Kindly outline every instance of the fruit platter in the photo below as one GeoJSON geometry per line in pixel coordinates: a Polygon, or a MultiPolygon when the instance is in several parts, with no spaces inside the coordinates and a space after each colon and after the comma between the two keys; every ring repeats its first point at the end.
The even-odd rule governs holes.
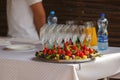
{"type": "Polygon", "coordinates": [[[96,57],[100,57],[101,55],[102,54],[98,53],[98,51],[94,49],[81,44],[82,43],[73,44],[69,42],[65,42],[63,46],[64,47],[60,47],[58,44],[58,46],[54,45],[50,48],[49,48],[45,46],[42,51],[37,51],[35,54],[35,56],[41,60],[42,61],[50,62],[65,63],[79,63],[91,61],[95,60],[96,57]]]}

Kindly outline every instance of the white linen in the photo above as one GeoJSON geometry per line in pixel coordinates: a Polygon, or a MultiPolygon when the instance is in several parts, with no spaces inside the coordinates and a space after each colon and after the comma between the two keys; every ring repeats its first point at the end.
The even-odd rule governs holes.
{"type": "Polygon", "coordinates": [[[120,79],[120,72],[116,74],[109,77],[110,78],[116,79],[120,79]]]}
{"type": "MultiPolygon", "coordinates": [[[[111,48],[108,50],[109,54],[106,53],[104,53],[108,55],[103,55],[102,57],[98,58],[94,61],[86,63],[82,63],[81,65],[81,69],[79,71],[79,65],[77,64],[70,64],[72,65],[67,64],[63,64],[47,63],[35,60],[34,57],[35,57],[35,53],[36,51],[27,52],[23,52],[7,51],[1,50],[5,47],[3,46],[4,47],[0,47],[0,80],[93,80],[109,76],[114,74],[118,72],[120,72],[120,52],[120,48],[109,47],[111,48]],[[113,50],[115,52],[111,54],[110,54],[109,50],[113,50]]],[[[39,51],[39,48],[38,49],[39,51]]]]}
{"type": "Polygon", "coordinates": [[[23,61],[11,60],[2,59],[2,61],[0,58],[0,80],[60,80],[58,79],[63,80],[74,80],[73,77],[72,73],[71,75],[73,68],[72,70],[72,66],[68,66],[59,64],[54,64],[39,62],[27,62],[23,61]]]}
{"type": "Polygon", "coordinates": [[[120,53],[116,53],[112,54],[108,54],[96,59],[95,61],[87,63],[84,63],[80,66],[82,66],[80,71],[77,71],[78,75],[79,73],[79,78],[82,80],[90,80],[99,79],[101,77],[107,77],[109,74],[109,76],[114,74],[119,71],[120,72],[119,70],[120,66],[120,53]]]}

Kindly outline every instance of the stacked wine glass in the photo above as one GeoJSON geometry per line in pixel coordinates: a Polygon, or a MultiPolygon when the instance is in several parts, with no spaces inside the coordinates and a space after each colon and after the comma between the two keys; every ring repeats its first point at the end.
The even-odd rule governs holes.
{"type": "Polygon", "coordinates": [[[91,25],[87,23],[83,24],[85,25],[81,25],[67,24],[62,24],[50,25],[46,24],[41,28],[40,35],[40,39],[42,42],[43,46],[48,46],[46,47],[52,48],[54,46],[58,46],[63,47],[65,41],[66,42],[71,42],[71,44],[81,43],[81,45],[85,45],[91,46],[89,45],[91,40],[92,34],[92,29],[90,29],[91,25]],[[86,44],[85,43],[86,40],[86,44]]]}

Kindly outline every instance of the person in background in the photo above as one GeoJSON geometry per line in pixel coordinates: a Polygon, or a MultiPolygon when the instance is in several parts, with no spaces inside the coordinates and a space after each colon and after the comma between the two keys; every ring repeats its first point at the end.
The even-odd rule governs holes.
{"type": "Polygon", "coordinates": [[[39,40],[40,34],[40,29],[46,22],[46,18],[44,8],[42,4],[42,0],[7,0],[7,12],[8,28],[8,36],[11,36],[17,38],[24,38],[36,40],[39,40]]]}

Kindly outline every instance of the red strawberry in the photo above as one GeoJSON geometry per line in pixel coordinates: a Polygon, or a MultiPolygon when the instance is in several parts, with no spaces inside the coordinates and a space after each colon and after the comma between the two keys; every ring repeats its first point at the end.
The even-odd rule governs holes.
{"type": "Polygon", "coordinates": [[[65,50],[61,50],[61,54],[66,54],[65,50]]]}
{"type": "Polygon", "coordinates": [[[72,52],[70,51],[66,51],[66,55],[68,56],[72,56],[72,52]]]}
{"type": "Polygon", "coordinates": [[[68,50],[68,51],[65,52],[72,54],[72,52],[68,50]]]}
{"type": "Polygon", "coordinates": [[[80,54],[80,57],[83,58],[84,54],[80,54]]]}
{"type": "Polygon", "coordinates": [[[83,53],[80,49],[79,52],[80,54],[84,54],[83,53]]]}
{"type": "Polygon", "coordinates": [[[46,54],[47,52],[47,50],[45,48],[43,51],[43,54],[46,54]]]}
{"type": "Polygon", "coordinates": [[[43,47],[45,48],[43,49],[47,51],[49,49],[47,47],[43,47]]]}
{"type": "Polygon", "coordinates": [[[89,49],[89,53],[94,53],[94,49],[90,48],[89,49]]]}
{"type": "Polygon", "coordinates": [[[87,50],[86,51],[90,49],[86,48],[88,47],[84,45],[83,50],[87,50]]]}
{"type": "Polygon", "coordinates": [[[68,45],[69,44],[64,43],[64,49],[66,49],[68,45]]]}
{"type": "Polygon", "coordinates": [[[84,55],[84,53],[82,51],[80,53],[79,51],[79,55],[82,59],[84,55]]]}
{"type": "Polygon", "coordinates": [[[57,52],[54,48],[52,51],[52,54],[58,53],[57,52]]]}
{"type": "Polygon", "coordinates": [[[60,49],[58,49],[58,54],[62,54],[62,50],[60,49]]]}
{"type": "Polygon", "coordinates": [[[74,45],[70,46],[70,48],[76,51],[78,51],[78,50],[77,46],[72,46],[74,45]]]}
{"type": "Polygon", "coordinates": [[[85,50],[82,51],[84,55],[87,55],[87,51],[85,50]]]}
{"type": "Polygon", "coordinates": [[[80,54],[78,51],[74,54],[77,56],[81,55],[80,54]]]}
{"type": "Polygon", "coordinates": [[[52,54],[52,50],[48,50],[48,54],[52,54]]]}
{"type": "Polygon", "coordinates": [[[73,54],[67,53],[67,56],[71,57],[72,55],[73,54]]]}

